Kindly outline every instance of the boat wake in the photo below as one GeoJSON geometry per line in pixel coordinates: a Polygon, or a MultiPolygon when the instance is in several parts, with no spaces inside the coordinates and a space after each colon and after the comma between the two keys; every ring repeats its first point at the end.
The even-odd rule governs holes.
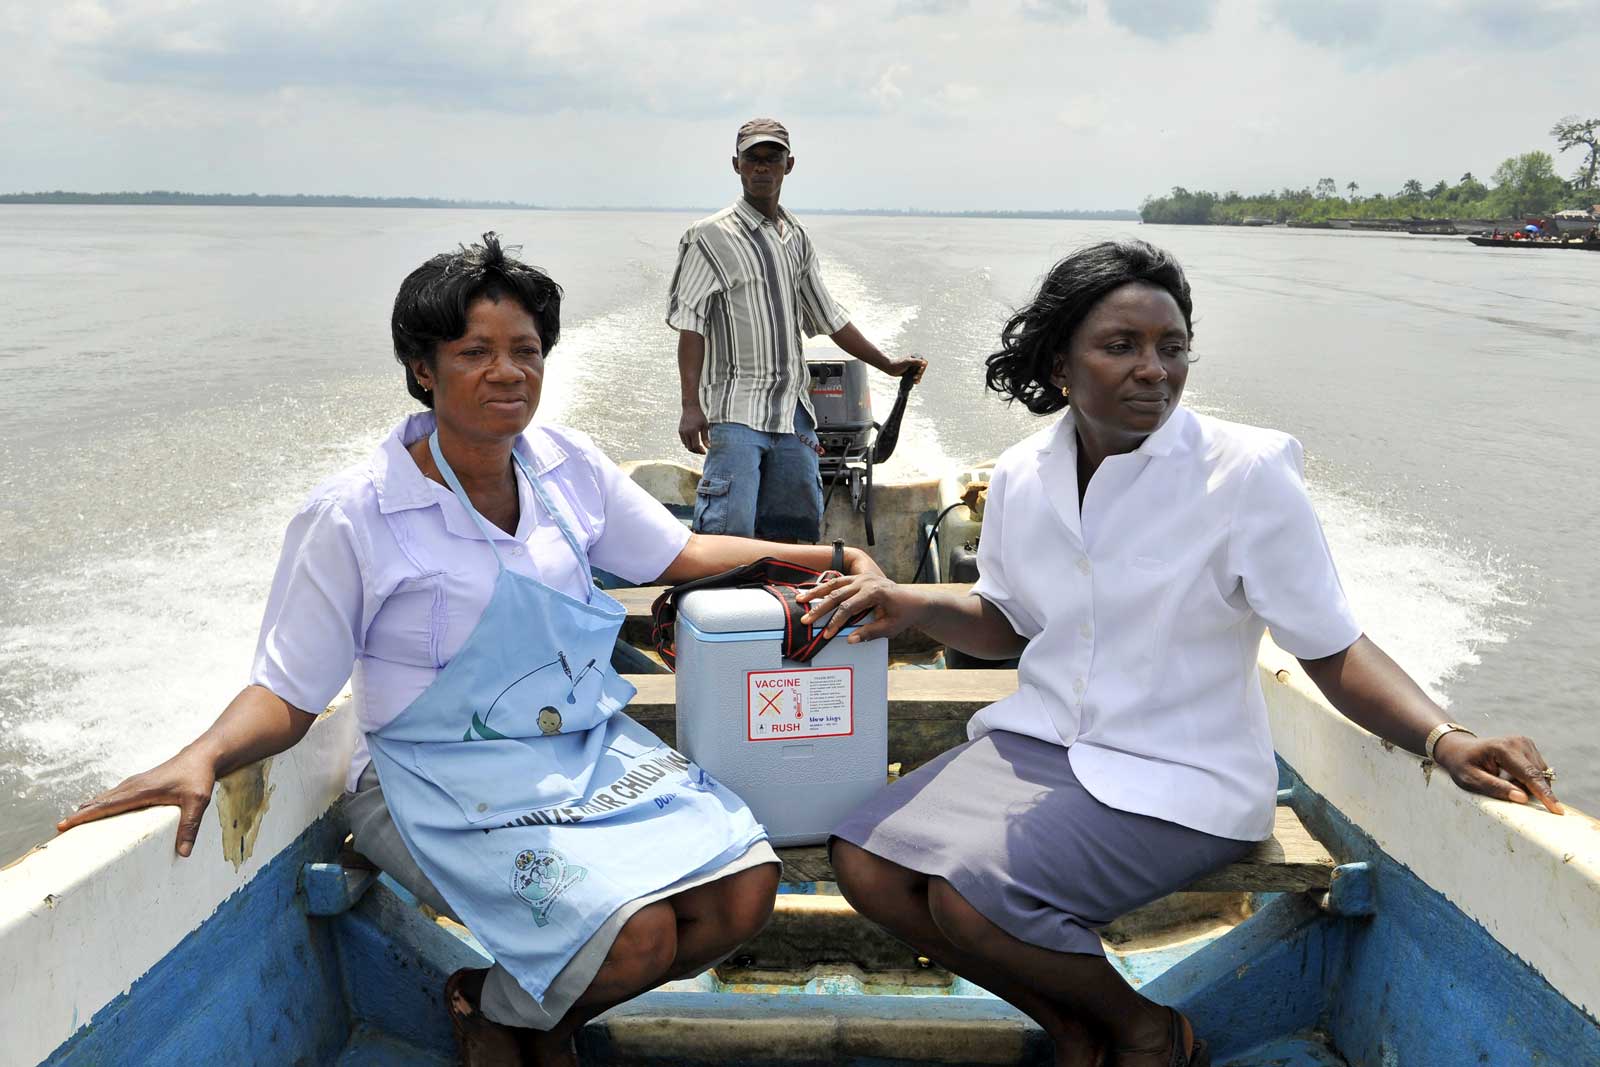
{"type": "MultiPolygon", "coordinates": [[[[875,295],[866,279],[846,263],[825,259],[824,271],[832,296],[850,312],[852,322],[888,355],[910,354],[902,339],[921,311],[917,306],[887,302],[875,295]]],[[[920,387],[912,391],[902,424],[899,443],[892,458],[874,475],[879,481],[902,480],[941,476],[957,462],[947,453],[925,405],[927,392],[920,387]]],[[[873,415],[881,422],[894,406],[898,382],[881,373],[869,373],[873,415]]],[[[824,341],[822,350],[833,347],[824,341]]]]}
{"type": "Polygon", "coordinates": [[[1448,684],[1462,669],[1477,665],[1484,647],[1505,643],[1522,624],[1510,574],[1497,559],[1443,532],[1407,518],[1384,513],[1333,490],[1317,488],[1313,480],[1312,494],[1354,613],[1364,629],[1442,705],[1448,705],[1448,684]]]}

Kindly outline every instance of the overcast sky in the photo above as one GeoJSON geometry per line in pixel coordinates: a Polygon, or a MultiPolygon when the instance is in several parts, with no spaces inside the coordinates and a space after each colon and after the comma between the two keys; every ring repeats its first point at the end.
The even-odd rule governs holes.
{"type": "MultiPolygon", "coordinates": [[[[866,0],[824,4],[654,2],[234,0],[0,1],[0,192],[48,190],[328,193],[520,200],[549,205],[714,206],[737,193],[728,161],[737,124],[755,114],[775,114],[791,127],[797,164],[783,197],[795,207],[1127,208],[1174,185],[1247,191],[1314,184],[1321,176],[1391,194],[1406,180],[1487,176],[1504,156],[1554,147],[1546,131],[1566,114],[1600,115],[1600,0],[866,0]]],[[[1556,163],[1568,175],[1579,162],[1572,152],[1556,163]]]]}

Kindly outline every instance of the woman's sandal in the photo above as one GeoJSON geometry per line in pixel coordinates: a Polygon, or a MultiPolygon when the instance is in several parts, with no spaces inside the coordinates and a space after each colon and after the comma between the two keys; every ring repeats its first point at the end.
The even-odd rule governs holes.
{"type": "MultiPolygon", "coordinates": [[[[1186,1018],[1173,1008],[1168,1007],[1171,1028],[1170,1045],[1170,1057],[1167,1067],[1211,1067],[1211,1058],[1207,1042],[1194,1036],[1192,1027],[1186,1018]],[[1187,1030],[1187,1053],[1185,1051],[1187,1030]]],[[[1118,1048],[1113,1051],[1119,1064],[1123,1055],[1158,1055],[1169,1050],[1165,1048],[1118,1048]]]]}
{"type": "Polygon", "coordinates": [[[463,1067],[522,1067],[523,1061],[517,1029],[493,1022],[483,1015],[479,1006],[487,969],[461,969],[449,976],[444,987],[445,1001],[463,1067]]]}

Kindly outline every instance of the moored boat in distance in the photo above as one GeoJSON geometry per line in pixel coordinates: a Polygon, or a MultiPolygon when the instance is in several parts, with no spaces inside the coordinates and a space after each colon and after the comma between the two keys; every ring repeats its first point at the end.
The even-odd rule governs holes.
{"type": "Polygon", "coordinates": [[[1495,236],[1469,235],[1465,239],[1478,247],[1503,248],[1526,250],[1579,250],[1600,251],[1600,239],[1592,236],[1586,239],[1576,240],[1562,240],[1547,238],[1515,238],[1503,234],[1495,236]]]}
{"type": "MultiPolygon", "coordinates": [[[[1281,767],[1276,833],[1244,860],[1105,929],[1108,957],[1143,992],[1186,1013],[1211,1044],[1215,1067],[1272,1063],[1327,1067],[1600,1064],[1600,823],[1571,809],[1565,818],[1468,794],[1435,775],[1431,763],[1381,742],[1329,708],[1294,659],[1265,641],[1258,661],[1281,767]]],[[[452,970],[488,961],[466,930],[438,917],[348,851],[340,796],[358,726],[343,697],[294,749],[231,774],[218,785],[191,859],[173,855],[177,809],[156,808],[74,828],[0,873],[0,1064],[205,1063],[438,1065],[455,1061],[440,988],[452,970]]],[[[785,889],[768,930],[714,970],[638,998],[588,1024],[578,1042],[585,1066],[1047,1064],[1047,1039],[1018,1012],[864,923],[832,889],[825,849],[783,849],[785,889]]],[[[896,580],[944,579],[970,563],[970,544],[981,536],[983,465],[873,486],[877,560],[896,580]]],[[[907,641],[889,678],[889,759],[906,771],[963,739],[966,718],[1017,686],[1012,670],[934,670],[941,650],[907,641]]],[[[629,714],[675,744],[675,678],[653,672],[631,676],[639,691],[629,714]]],[[[692,506],[699,473],[674,463],[625,464],[634,480],[680,515],[692,506]]],[[[829,503],[823,535],[865,544],[860,503],[842,488],[829,503]]],[[[643,646],[655,589],[614,590],[630,611],[623,637],[643,646]]]]}
{"type": "Polygon", "coordinates": [[[1446,218],[1426,218],[1414,216],[1403,223],[1406,232],[1415,235],[1454,235],[1456,231],[1453,220],[1446,218]]]}
{"type": "Polygon", "coordinates": [[[1550,216],[1549,220],[1556,228],[1559,234],[1563,236],[1588,234],[1600,226],[1600,213],[1578,209],[1558,211],[1550,216]]]}

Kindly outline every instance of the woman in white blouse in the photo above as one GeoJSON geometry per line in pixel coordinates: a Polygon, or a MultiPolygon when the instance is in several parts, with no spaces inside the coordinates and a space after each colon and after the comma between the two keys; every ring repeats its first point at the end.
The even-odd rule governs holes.
{"type": "MultiPolygon", "coordinates": [[[[349,770],[348,812],[356,848],[438,911],[459,916],[498,961],[493,969],[456,972],[445,988],[466,1064],[573,1064],[573,1032],[597,1013],[658,984],[700,971],[761,929],[772,909],[779,868],[764,831],[738,798],[621,712],[634,690],[608,664],[624,611],[590,581],[593,566],[639,582],[703,578],[774,553],[822,572],[832,549],[691,534],[576,430],[531,424],[558,329],[561,290],[545,273],[511,258],[490,233],[483,244],[434,257],[406,277],[390,325],[408,390],[426,409],[403,420],[370,458],[319,485],[290,524],[265,614],[250,682],[209,729],[172,759],[94,798],[58,828],[158,804],[181,807],[176,851],[189,855],[217,777],[295,745],[353,673],[354,710],[363,735],[349,770]]],[[[863,552],[846,550],[848,571],[879,573],[863,552]]]]}
{"type": "Polygon", "coordinates": [[[979,658],[1020,657],[1018,692],[980,711],[969,724],[969,741],[887,788],[835,831],[831,853],[842,890],[855,907],[922,951],[1009,1000],[1037,1020],[1056,1042],[1058,1064],[1098,1065],[1112,1049],[1119,1067],[1206,1065],[1210,1053],[1183,1017],[1136,994],[1105,959],[1095,928],[1236,858],[1271,833],[1277,774],[1255,659],[1264,629],[1297,658],[1336,708],[1364,727],[1413,752],[1427,752],[1461,787],[1517,803],[1534,797],[1559,814],[1547,765],[1525,737],[1480,739],[1455,725],[1356,625],[1302,481],[1300,444],[1290,435],[1193,414],[1179,404],[1191,360],[1191,295],[1181,267],[1169,254],[1140,241],[1086,247],[1055,265],[1032,301],[1010,320],[988,365],[987,386],[1039,415],[1066,414],[1001,456],[990,483],[979,553],[980,580],[966,596],[864,576],[844,577],[801,595],[814,617],[877,613],[849,641],[886,637],[911,626],[979,658]]]}

